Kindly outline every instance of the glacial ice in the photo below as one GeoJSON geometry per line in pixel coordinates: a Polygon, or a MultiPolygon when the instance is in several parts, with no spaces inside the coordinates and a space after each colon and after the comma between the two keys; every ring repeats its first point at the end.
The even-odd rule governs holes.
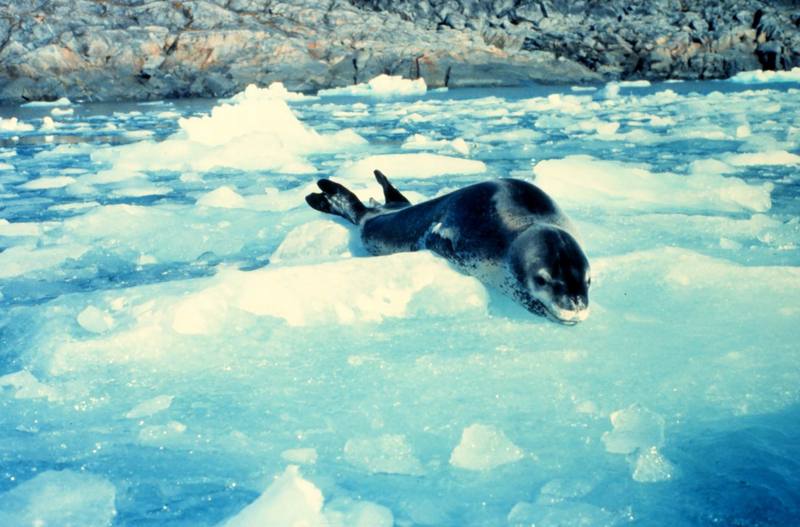
{"type": "Polygon", "coordinates": [[[738,73],[727,80],[731,82],[748,84],[763,83],[788,82],[800,82],[800,67],[796,67],[786,71],[777,71],[755,70],[738,73]]]}
{"type": "Polygon", "coordinates": [[[378,98],[403,97],[416,96],[425,94],[427,90],[427,86],[423,78],[413,79],[406,79],[400,76],[392,76],[385,74],[381,74],[364,83],[344,87],[319,90],[318,96],[322,97],[341,96],[373,97],[378,98]]]}
{"type": "Polygon", "coordinates": [[[20,106],[24,107],[50,107],[69,106],[73,104],[67,97],[62,97],[52,101],[33,101],[25,103],[20,106]]]}
{"type": "Polygon", "coordinates": [[[797,91],[787,85],[688,82],[635,87],[617,85],[617,97],[560,87],[430,92],[412,98],[300,98],[278,87],[254,88],[228,101],[168,101],[158,105],[83,106],[52,121],[51,106],[6,110],[24,129],[0,132],[0,195],[0,525],[55,519],[56,508],[88,525],[258,525],[291,512],[320,525],[610,525],[791,524],[800,512],[797,452],[800,373],[795,335],[800,319],[797,91]],[[426,252],[368,257],[353,225],[309,209],[303,200],[321,176],[340,180],[365,201],[382,197],[371,170],[382,169],[414,203],[490,177],[516,177],[541,184],[573,220],[592,265],[591,316],[579,326],[565,328],[531,315],[499,293],[426,252]]]}

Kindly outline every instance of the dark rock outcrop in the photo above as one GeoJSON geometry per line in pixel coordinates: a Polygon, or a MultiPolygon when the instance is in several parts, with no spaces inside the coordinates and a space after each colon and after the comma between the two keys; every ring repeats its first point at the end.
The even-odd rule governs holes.
{"type": "Polygon", "coordinates": [[[188,96],[227,96],[249,84],[282,81],[291,89],[308,91],[363,82],[382,72],[424,78],[430,86],[511,85],[533,81],[555,83],[595,82],[621,78],[721,78],[748,69],[787,69],[800,64],[800,13],[795,2],[770,2],[766,0],[606,0],[289,0],[0,0],[0,101],[13,102],[62,97],[90,100],[146,99],[188,96]]]}

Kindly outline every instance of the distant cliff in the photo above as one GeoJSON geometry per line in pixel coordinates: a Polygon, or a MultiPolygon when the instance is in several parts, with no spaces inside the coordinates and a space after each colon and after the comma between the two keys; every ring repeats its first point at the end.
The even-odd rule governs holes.
{"type": "Polygon", "coordinates": [[[800,65],[800,8],[797,1],[735,0],[491,0],[322,0],[318,1],[224,0],[0,0],[0,102],[11,102],[67,96],[72,99],[111,100],[228,96],[252,82],[262,85],[281,80],[292,90],[313,90],[362,82],[382,72],[413,78],[424,77],[429,86],[509,86],[531,81],[554,83],[598,82],[612,79],[719,78],[750,69],[786,69],[800,65]]]}

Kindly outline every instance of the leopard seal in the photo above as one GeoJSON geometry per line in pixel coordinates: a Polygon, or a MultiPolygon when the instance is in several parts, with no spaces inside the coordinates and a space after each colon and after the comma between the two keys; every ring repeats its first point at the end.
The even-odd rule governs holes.
{"type": "Polygon", "coordinates": [[[324,178],[316,182],[321,192],[307,195],[306,202],[315,210],[340,216],[359,227],[361,240],[371,255],[383,255],[406,251],[429,250],[445,258],[459,270],[503,291],[531,312],[569,326],[586,319],[589,312],[590,264],[579,243],[572,223],[547,194],[533,184],[517,179],[497,179],[471,185],[433,199],[414,205],[393,186],[382,172],[376,170],[374,174],[384,193],[385,205],[372,202],[367,206],[343,185],[324,178]]]}

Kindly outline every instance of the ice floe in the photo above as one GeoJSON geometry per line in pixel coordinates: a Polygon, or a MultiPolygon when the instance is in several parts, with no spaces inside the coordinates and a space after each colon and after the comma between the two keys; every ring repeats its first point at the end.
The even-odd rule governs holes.
{"type": "Polygon", "coordinates": [[[757,70],[741,72],[728,79],[729,82],[744,83],[765,83],[788,82],[800,82],[800,67],[796,67],[786,71],[777,71],[757,70]]]}
{"type": "Polygon", "coordinates": [[[116,489],[109,481],[96,475],[68,470],[43,472],[0,495],[0,524],[11,526],[45,526],[54,525],[92,527],[107,527],[112,524],[116,513],[115,505],[116,489]]]}
{"type": "Polygon", "coordinates": [[[704,173],[685,176],[668,173],[654,173],[645,165],[600,160],[589,156],[581,155],[538,162],[533,169],[536,183],[560,202],[583,204],[600,204],[609,207],[662,210],[677,209],[735,211],[744,210],[763,212],[771,207],[771,184],[752,185],[738,178],[721,176],[717,174],[704,173]]]}
{"type": "Polygon", "coordinates": [[[381,74],[364,83],[343,87],[319,90],[318,96],[322,97],[339,96],[351,96],[385,98],[394,97],[403,97],[424,95],[427,90],[427,86],[423,78],[413,79],[406,79],[400,76],[392,76],[385,74],[381,74]]]}

